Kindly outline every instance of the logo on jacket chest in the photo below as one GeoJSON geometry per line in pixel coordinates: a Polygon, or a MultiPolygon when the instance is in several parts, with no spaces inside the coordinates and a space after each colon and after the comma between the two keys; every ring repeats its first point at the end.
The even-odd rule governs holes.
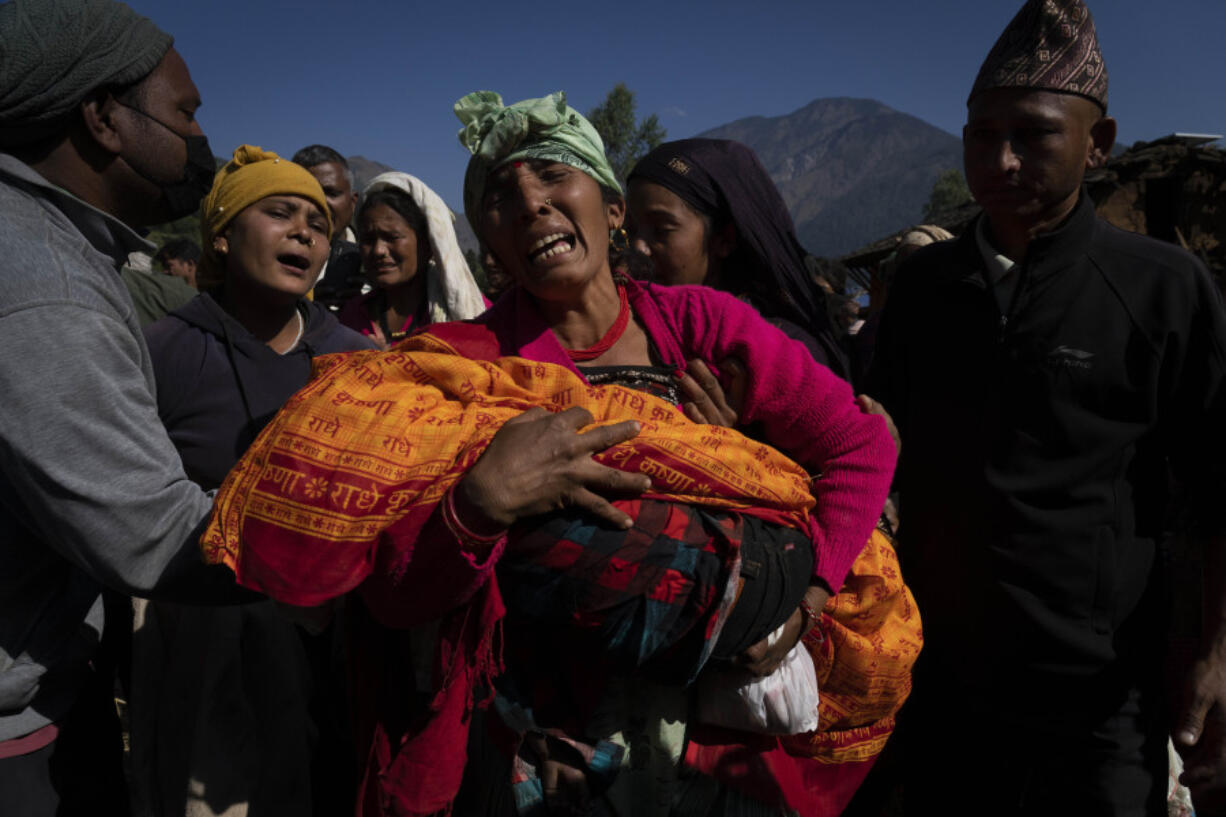
{"type": "Polygon", "coordinates": [[[1047,364],[1055,368],[1064,369],[1079,369],[1088,370],[1094,367],[1094,353],[1062,344],[1051,350],[1046,357],[1047,364]]]}

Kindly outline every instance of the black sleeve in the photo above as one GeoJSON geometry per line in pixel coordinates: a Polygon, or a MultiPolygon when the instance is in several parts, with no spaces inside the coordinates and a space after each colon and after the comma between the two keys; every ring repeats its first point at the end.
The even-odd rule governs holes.
{"type": "Polygon", "coordinates": [[[912,281],[915,277],[913,259],[908,259],[898,274],[882,311],[872,352],[871,364],[866,375],[862,391],[882,404],[891,415],[902,436],[906,417],[907,371],[904,340],[914,298],[912,281]],[[909,269],[913,274],[907,275],[909,269]]]}
{"type": "Polygon", "coordinates": [[[1186,321],[1186,334],[1173,350],[1163,375],[1166,381],[1165,434],[1168,440],[1172,470],[1183,487],[1192,522],[1200,533],[1208,535],[1226,534],[1226,515],[1220,510],[1226,491],[1226,317],[1220,296],[1208,272],[1199,262],[1195,262],[1193,293],[1186,321]]]}

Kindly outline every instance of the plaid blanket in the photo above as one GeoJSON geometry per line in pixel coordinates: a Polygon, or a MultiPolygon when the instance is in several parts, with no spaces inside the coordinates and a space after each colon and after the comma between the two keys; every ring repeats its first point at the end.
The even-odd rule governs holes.
{"type": "MultiPolygon", "coordinates": [[[[611,467],[651,475],[654,487],[645,497],[747,514],[809,532],[812,498],[805,470],[778,452],[729,429],[695,425],[666,400],[617,386],[591,386],[565,367],[512,357],[476,361],[461,356],[454,348],[425,334],[409,339],[389,352],[360,352],[316,358],[312,382],[288,401],[223,482],[201,544],[207,561],[230,565],[239,582],[289,604],[313,606],[363,585],[369,599],[371,583],[393,588],[381,597],[381,612],[411,618],[422,598],[393,590],[406,577],[437,561],[439,550],[460,548],[454,540],[421,536],[444,494],[466,473],[504,422],[535,406],[558,412],[574,405],[589,409],[598,424],[637,420],[642,430],[638,437],[597,454],[595,460],[611,467]]],[[[378,813],[393,804],[398,814],[421,815],[448,810],[458,789],[475,693],[490,685],[500,666],[498,633],[504,609],[497,584],[488,584],[462,608],[448,613],[441,622],[435,673],[437,692],[424,723],[404,728],[379,712],[361,785],[364,813],[378,813]]],[[[434,583],[446,587],[449,577],[438,576],[434,583]]]]}

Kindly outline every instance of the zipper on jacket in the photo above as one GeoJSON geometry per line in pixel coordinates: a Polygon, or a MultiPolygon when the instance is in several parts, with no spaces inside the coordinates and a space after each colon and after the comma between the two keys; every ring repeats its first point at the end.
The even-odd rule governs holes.
{"type": "MultiPolygon", "coordinates": [[[[1029,266],[1024,262],[1018,266],[1017,273],[1018,277],[1012,292],[1006,311],[1001,314],[998,326],[998,332],[997,343],[1000,344],[1004,341],[1009,324],[1015,314],[1020,295],[1025,284],[1029,266]]],[[[994,301],[999,305],[995,290],[996,284],[991,280],[991,276],[984,274],[994,301]]]]}

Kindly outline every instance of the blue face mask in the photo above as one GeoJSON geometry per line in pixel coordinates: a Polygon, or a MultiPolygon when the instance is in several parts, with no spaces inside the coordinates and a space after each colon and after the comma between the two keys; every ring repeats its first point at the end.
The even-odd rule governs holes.
{"type": "Polygon", "coordinates": [[[195,212],[204,196],[211,190],[216,171],[215,161],[206,137],[202,135],[183,136],[166,124],[138,108],[119,102],[124,107],[137,113],[164,128],[185,142],[186,160],[183,177],[176,181],[167,183],[154,178],[136,163],[128,162],[136,173],[161,189],[167,221],[172,221],[195,212]]]}

